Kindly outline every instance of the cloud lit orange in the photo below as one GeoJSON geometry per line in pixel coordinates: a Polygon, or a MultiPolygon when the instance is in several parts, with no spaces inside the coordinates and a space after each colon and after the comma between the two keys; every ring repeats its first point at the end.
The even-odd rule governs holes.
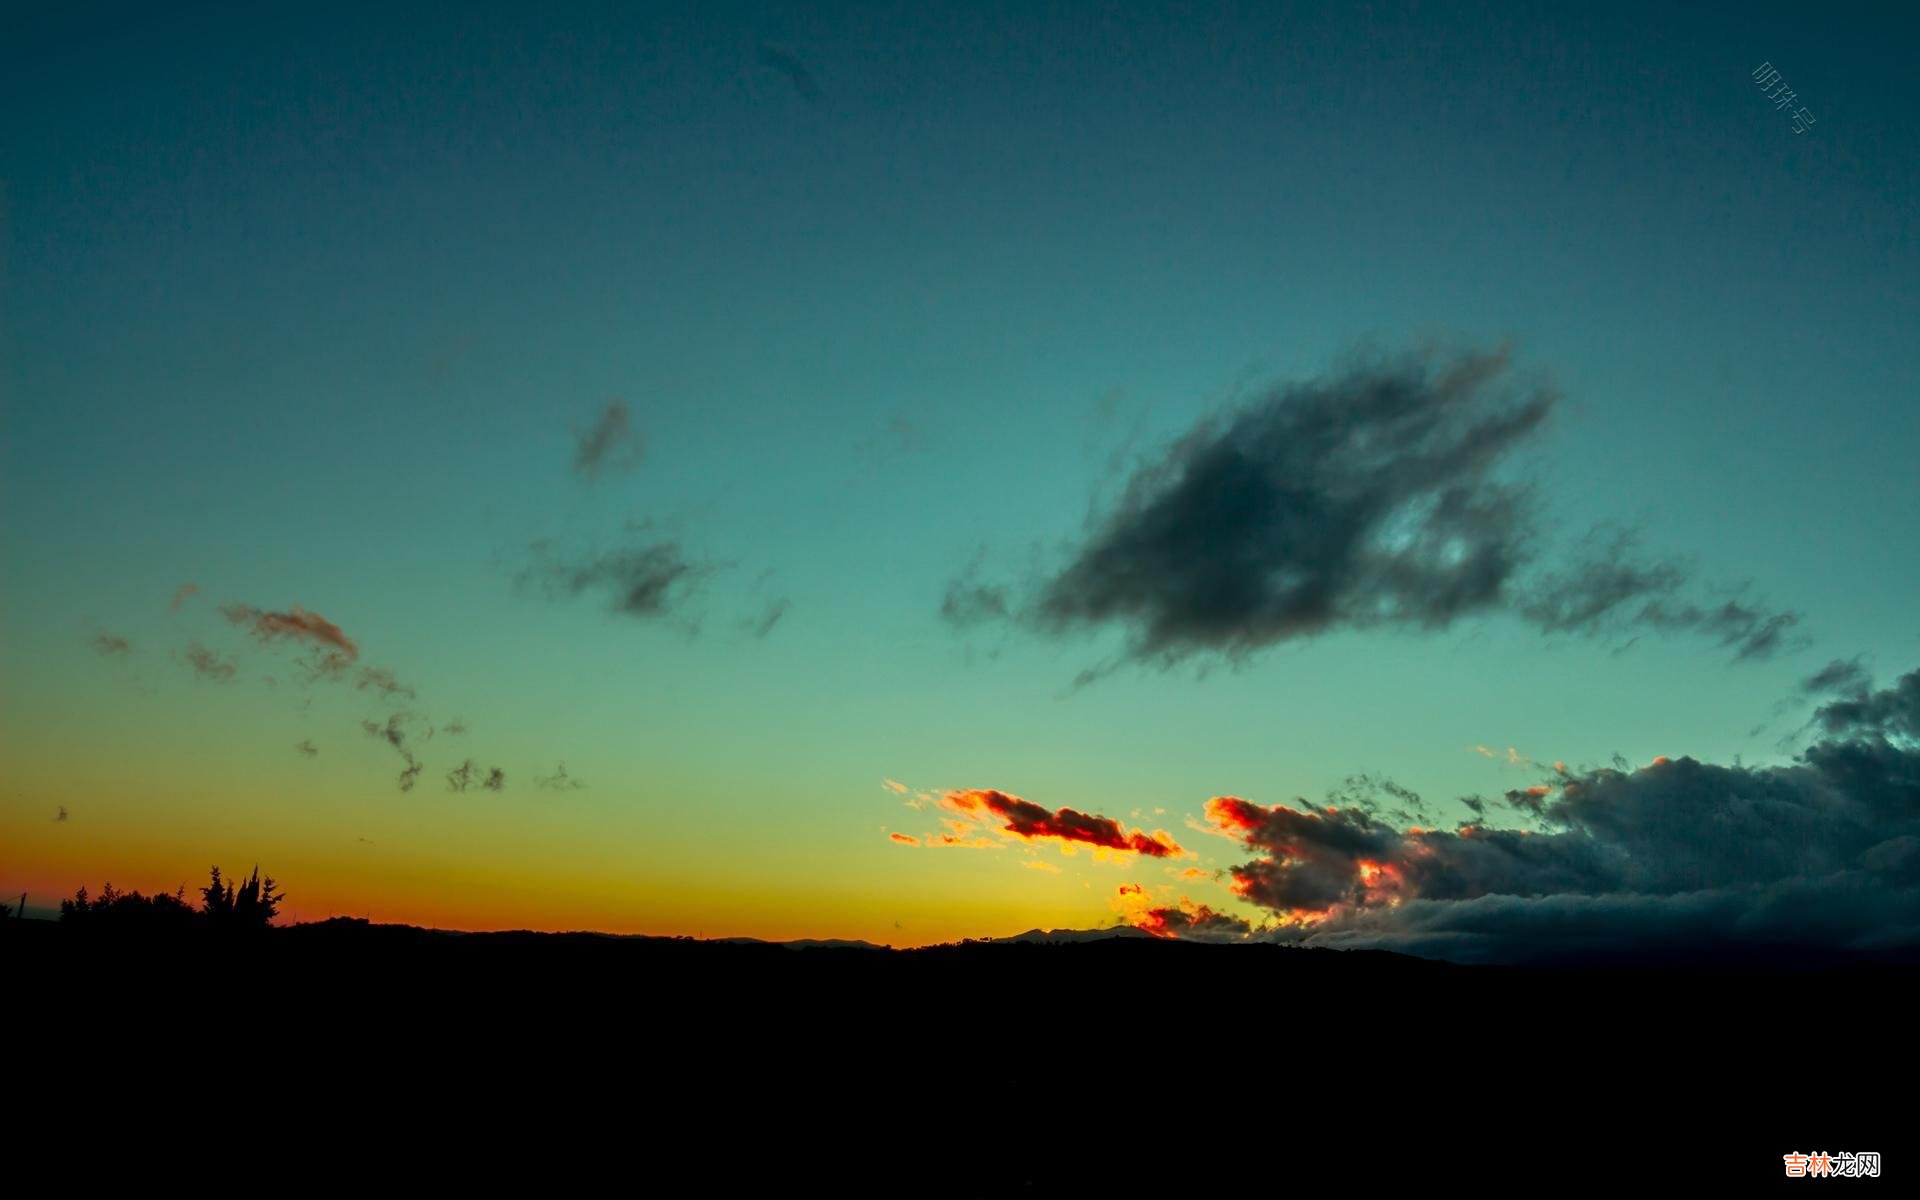
{"type": "Polygon", "coordinates": [[[1150,857],[1173,857],[1184,852],[1164,831],[1145,832],[1136,828],[1130,830],[1114,819],[1066,808],[1051,811],[1019,797],[991,789],[950,790],[943,799],[949,809],[979,821],[989,817],[1000,819],[1002,831],[1027,840],[1053,839],[1063,843],[1079,843],[1112,850],[1132,852],[1150,857]]]}

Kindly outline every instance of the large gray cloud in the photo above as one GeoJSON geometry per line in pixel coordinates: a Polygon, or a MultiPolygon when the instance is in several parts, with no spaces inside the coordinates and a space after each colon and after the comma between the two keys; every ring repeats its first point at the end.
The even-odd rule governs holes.
{"type": "Polygon", "coordinates": [[[967,572],[946,593],[942,615],[959,626],[1008,615],[1051,634],[1105,626],[1127,630],[1130,658],[1166,664],[1200,654],[1238,656],[1279,643],[1347,628],[1390,627],[1437,631],[1474,614],[1507,612],[1550,632],[1605,636],[1637,629],[1704,633],[1746,658],[1766,657],[1786,645],[1797,617],[1739,601],[1709,602],[1687,595],[1687,573],[1672,563],[1635,561],[1625,540],[1551,554],[1537,494],[1504,471],[1541,431],[1557,400],[1550,386],[1514,378],[1505,352],[1369,361],[1327,379],[1275,389],[1236,410],[1201,422],[1155,461],[1139,469],[1059,569],[1038,580],[1023,600],[967,572]]]}
{"type": "Polygon", "coordinates": [[[1789,764],[1765,767],[1722,766],[1683,757],[1636,769],[1560,770],[1531,794],[1541,829],[1501,829],[1477,822],[1452,830],[1396,827],[1369,806],[1263,806],[1233,796],[1208,801],[1213,826],[1257,853],[1231,872],[1235,892],[1277,915],[1273,936],[1313,944],[1384,947],[1475,960],[1676,952],[1711,946],[1747,951],[1771,947],[1830,950],[1920,946],[1920,670],[1885,689],[1831,702],[1816,712],[1816,724],[1828,732],[1789,764]]]}

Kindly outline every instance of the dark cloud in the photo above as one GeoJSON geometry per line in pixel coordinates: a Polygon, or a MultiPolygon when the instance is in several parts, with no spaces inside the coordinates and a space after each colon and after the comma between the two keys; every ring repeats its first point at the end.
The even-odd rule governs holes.
{"type": "Polygon", "coordinates": [[[308,683],[337,681],[347,677],[353,661],[352,657],[340,650],[316,647],[293,664],[308,683]]]}
{"type": "Polygon", "coordinates": [[[1200,941],[1238,941],[1247,939],[1255,930],[1249,921],[1182,897],[1176,904],[1159,904],[1141,885],[1129,884],[1118,888],[1117,905],[1126,916],[1126,923],[1159,937],[1200,941]]]}
{"type": "Polygon", "coordinates": [[[766,609],[758,619],[750,623],[750,629],[754,636],[760,638],[765,638],[781,620],[790,607],[789,599],[782,597],[769,603],[766,609]]]}
{"type": "Polygon", "coordinates": [[[1802,681],[1798,690],[1804,695],[1834,695],[1863,693],[1870,687],[1870,675],[1858,658],[1851,660],[1834,660],[1802,681]]]}
{"type": "Polygon", "coordinates": [[[190,644],[186,654],[188,663],[200,678],[222,683],[233,681],[237,673],[237,665],[231,660],[222,660],[215,653],[196,642],[190,644]]]}
{"type": "Polygon", "coordinates": [[[63,804],[57,808],[57,812],[53,820],[57,823],[64,823],[69,821],[69,811],[63,804]]]}
{"type": "Polygon", "coordinates": [[[1068,808],[1052,810],[994,789],[949,791],[942,799],[943,806],[970,819],[994,818],[1000,829],[1024,839],[1052,839],[1156,857],[1176,856],[1184,852],[1163,830],[1149,834],[1137,829],[1130,830],[1111,818],[1084,813],[1068,808]]]}
{"type": "Polygon", "coordinates": [[[1670,563],[1636,564],[1631,561],[1631,540],[1622,538],[1600,556],[1583,562],[1571,569],[1539,579],[1519,601],[1518,612],[1545,632],[1602,636],[1635,626],[1667,633],[1698,633],[1734,650],[1735,660],[1762,660],[1802,643],[1792,634],[1799,621],[1797,614],[1775,612],[1734,600],[1704,605],[1680,597],[1688,579],[1684,570],[1670,563]]]}
{"type": "Polygon", "coordinates": [[[1528,787],[1508,790],[1503,796],[1503,800],[1507,807],[1529,815],[1537,819],[1545,815],[1546,805],[1553,792],[1552,788],[1546,785],[1533,785],[1528,787]]]}
{"type": "Polygon", "coordinates": [[[414,730],[423,720],[414,713],[402,711],[391,714],[384,722],[363,719],[361,726],[368,735],[380,739],[392,747],[405,763],[397,778],[398,789],[403,792],[411,791],[424,768],[414,752],[415,743],[429,740],[433,734],[430,727],[425,735],[415,737],[414,730]]]}
{"type": "Polygon", "coordinates": [[[1504,583],[1526,556],[1523,497],[1492,477],[1493,468],[1542,424],[1553,397],[1539,388],[1509,400],[1496,387],[1507,365],[1503,355],[1471,355],[1437,370],[1422,362],[1361,370],[1326,383],[1281,389],[1225,419],[1203,421],[1161,459],[1135,473],[1118,504],[1039,595],[1036,617],[1052,628],[1117,623],[1133,631],[1135,657],[1172,661],[1204,649],[1235,653],[1348,625],[1401,624],[1435,628],[1499,604],[1504,583]]]}
{"type": "Polygon", "coordinates": [[[194,584],[189,582],[179,586],[173,596],[169,606],[170,611],[178,611],[189,599],[198,594],[200,589],[194,584]]]}
{"type": "Polygon", "coordinates": [[[467,726],[461,718],[455,718],[443,727],[441,731],[450,736],[461,736],[467,732],[467,726]]]}
{"type": "Polygon", "coordinates": [[[300,753],[308,758],[312,758],[317,756],[319,752],[318,748],[309,738],[297,744],[294,748],[300,753]]]}
{"type": "Polygon", "coordinates": [[[1362,774],[1349,776],[1338,786],[1328,792],[1328,802],[1334,805],[1356,807],[1371,814],[1385,813],[1404,823],[1428,821],[1428,812],[1421,795],[1385,777],[1362,774]]]}
{"type": "Polygon", "coordinates": [[[1179,907],[1161,907],[1150,910],[1141,927],[1162,936],[1203,940],[1243,939],[1253,931],[1250,923],[1244,919],[1214,910],[1204,904],[1189,904],[1179,907]]]}
{"type": "Polygon", "coordinates": [[[477,768],[472,759],[468,759],[446,773],[446,783],[449,791],[466,792],[472,784],[477,768]]]}
{"type": "Polygon", "coordinates": [[[593,427],[579,437],[576,449],[575,470],[584,477],[593,478],[603,474],[630,471],[642,461],[645,451],[644,438],[632,427],[630,411],[626,403],[617,400],[609,403],[602,412],[593,427]]]}
{"type": "Polygon", "coordinates": [[[270,612],[240,603],[232,603],[222,608],[222,613],[234,624],[244,627],[263,643],[284,639],[303,642],[336,652],[349,662],[358,658],[358,648],[339,627],[318,614],[304,610],[296,605],[287,613],[270,612]]]}
{"type": "Polygon", "coordinates": [[[642,619],[669,615],[701,577],[715,568],[687,561],[678,542],[664,541],[640,547],[616,550],[594,557],[569,561],[556,557],[549,546],[535,545],[536,562],[521,573],[522,583],[537,582],[553,597],[577,596],[590,591],[608,594],[613,612],[642,619]]]}
{"type": "Polygon", "coordinates": [[[562,791],[579,790],[586,787],[585,783],[569,776],[565,765],[561,762],[553,775],[536,777],[535,783],[538,788],[545,790],[562,791]]]}
{"type": "Polygon", "coordinates": [[[791,51],[772,45],[763,45],[760,49],[759,64],[784,76],[801,99],[811,106],[819,107],[825,103],[825,94],[805,64],[791,51]]]}
{"type": "Polygon", "coordinates": [[[1128,658],[1166,665],[1197,655],[1242,656],[1273,645],[1345,629],[1388,627],[1434,631],[1474,615],[1506,612],[1551,632],[1607,635],[1639,628],[1706,635],[1734,649],[1737,658],[1762,658],[1785,646],[1797,618],[1732,601],[1709,605],[1684,598],[1686,574],[1671,563],[1638,564],[1617,545],[1590,548],[1550,575],[1541,571],[1544,538],[1536,493],[1502,476],[1530,447],[1557,402],[1549,386],[1513,380],[1505,352],[1365,362],[1325,380],[1277,388],[1234,411],[1202,421],[1156,461],[1138,469],[1061,569],[1041,578],[1023,600],[964,574],[949,587],[941,613],[957,625],[1009,615],[1046,633],[1118,626],[1129,634],[1128,658]]]}
{"type": "Polygon", "coordinates": [[[1829,735],[1847,737],[1875,737],[1908,740],[1920,739],[1920,669],[1904,675],[1890,688],[1875,692],[1862,691],[1855,696],[1830,702],[1815,710],[1814,723],[1829,735]]]}
{"type": "Polygon", "coordinates": [[[109,657],[123,657],[131,654],[132,646],[128,639],[101,630],[92,638],[90,643],[98,654],[109,657]]]}
{"type": "Polygon", "coordinates": [[[1815,718],[1828,735],[1790,764],[1758,768],[1662,758],[1643,768],[1560,771],[1551,784],[1509,793],[1508,803],[1538,818],[1538,830],[1493,828],[1480,821],[1451,830],[1396,827],[1357,807],[1264,806],[1234,797],[1215,797],[1205,809],[1212,825],[1257,853],[1230,873],[1236,894],[1276,914],[1276,936],[1309,944],[1388,947],[1463,959],[1521,959],[1678,951],[1691,944],[1751,949],[1786,945],[1860,949],[1920,943],[1920,671],[1886,689],[1828,705],[1815,718]]]}
{"type": "Polygon", "coordinates": [[[448,771],[445,777],[448,791],[465,792],[475,785],[497,792],[504,790],[506,783],[505,771],[498,767],[487,769],[483,775],[473,759],[466,759],[459,765],[448,771]]]}
{"type": "Polygon", "coordinates": [[[431,734],[417,738],[413,731],[422,722],[416,713],[402,711],[390,714],[384,723],[365,718],[361,722],[361,727],[368,735],[384,741],[401,753],[406,753],[416,741],[425,741],[431,734]]]}
{"type": "Polygon", "coordinates": [[[372,690],[387,698],[411,700],[416,699],[416,693],[412,688],[399,682],[392,671],[385,668],[367,667],[361,669],[356,678],[356,690],[372,690]]]}
{"type": "Polygon", "coordinates": [[[977,561],[965,571],[948,583],[939,613],[945,621],[961,629],[995,621],[1007,620],[1013,613],[1013,603],[1010,591],[1005,586],[980,582],[978,577],[979,565],[977,561]]]}

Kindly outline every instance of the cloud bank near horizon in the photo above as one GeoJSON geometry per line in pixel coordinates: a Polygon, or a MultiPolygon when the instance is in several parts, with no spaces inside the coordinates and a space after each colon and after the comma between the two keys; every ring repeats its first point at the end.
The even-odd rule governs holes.
{"type": "Polygon", "coordinates": [[[1388,949],[1465,961],[1519,961],[1805,950],[1866,950],[1920,944],[1920,670],[1871,691],[1860,672],[1833,671],[1834,679],[1856,689],[1819,707],[1813,721],[1823,734],[1788,765],[1761,767],[1714,765],[1690,757],[1660,758],[1645,767],[1575,771],[1557,763],[1547,783],[1509,793],[1507,806],[1532,815],[1540,828],[1499,828],[1480,818],[1451,830],[1394,825],[1369,797],[1345,806],[1263,805],[1234,796],[1214,797],[1204,807],[1209,828],[1254,854],[1229,872],[1229,890],[1270,917],[1264,927],[1240,926],[1202,906],[1155,904],[1144,894],[1119,906],[1133,925],[1164,936],[1257,937],[1306,945],[1388,949]]]}

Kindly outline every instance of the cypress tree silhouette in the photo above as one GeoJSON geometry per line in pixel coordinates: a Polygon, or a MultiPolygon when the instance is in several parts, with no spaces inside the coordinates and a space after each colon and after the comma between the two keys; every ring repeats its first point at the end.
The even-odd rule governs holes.
{"type": "Polygon", "coordinates": [[[257,863],[250,877],[237,885],[231,880],[224,881],[218,865],[211,867],[209,884],[200,890],[203,899],[202,913],[209,924],[217,928],[264,928],[273,921],[284,894],[277,891],[274,879],[269,876],[262,880],[257,863]]]}

